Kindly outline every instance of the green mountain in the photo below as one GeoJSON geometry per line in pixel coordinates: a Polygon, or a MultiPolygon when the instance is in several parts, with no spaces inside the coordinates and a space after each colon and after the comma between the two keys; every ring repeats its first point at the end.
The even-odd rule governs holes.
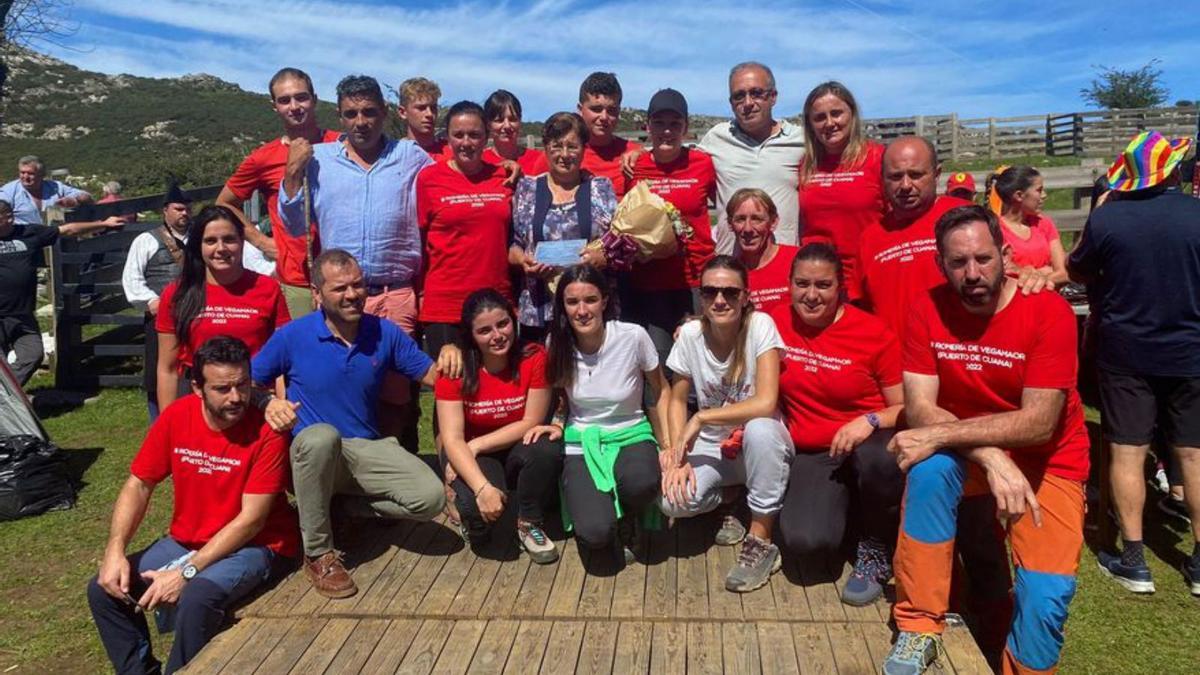
{"type": "MultiPolygon", "coordinates": [[[[38,53],[21,50],[7,56],[10,74],[2,108],[3,125],[0,129],[0,180],[7,181],[16,176],[16,160],[27,153],[41,156],[49,170],[68,168],[72,182],[97,191],[106,180],[121,181],[126,197],[161,191],[168,173],[176,175],[188,186],[221,184],[250,150],[279,133],[279,123],[263,94],[248,91],[209,75],[190,75],[169,80],[122,75],[110,76],[87,71],[38,53]]],[[[332,104],[322,103],[318,113],[324,124],[336,121],[332,104]]]]}

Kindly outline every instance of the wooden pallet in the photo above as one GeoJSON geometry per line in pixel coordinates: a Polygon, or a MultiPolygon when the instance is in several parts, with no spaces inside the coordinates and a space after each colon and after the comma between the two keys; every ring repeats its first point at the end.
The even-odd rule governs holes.
{"type": "MultiPolygon", "coordinates": [[[[569,538],[557,539],[562,556],[556,565],[535,565],[525,556],[476,554],[462,545],[456,533],[439,522],[373,526],[355,533],[349,560],[360,593],[346,600],[328,600],[314,593],[303,575],[297,572],[240,609],[233,626],[216,637],[187,668],[186,673],[720,673],[874,673],[893,641],[887,601],[860,608],[843,605],[838,596],[850,566],[832,569],[789,561],[767,586],[749,594],[732,594],[723,588],[723,577],[736,558],[735,548],[712,545],[716,522],[704,517],[649,536],[645,560],[620,569],[609,557],[593,559],[569,538]]],[[[945,636],[946,654],[941,664],[946,672],[983,673],[991,672],[966,628],[952,627],[945,636]]]]}

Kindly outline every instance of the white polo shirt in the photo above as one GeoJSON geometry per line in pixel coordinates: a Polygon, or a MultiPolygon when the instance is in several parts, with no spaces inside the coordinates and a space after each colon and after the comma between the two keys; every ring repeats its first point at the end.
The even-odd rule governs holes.
{"type": "Polygon", "coordinates": [[[800,233],[798,198],[798,168],[804,152],[803,129],[785,120],[781,122],[779,131],[760,143],[740,130],[731,122],[725,122],[709,129],[698,146],[712,157],[717,177],[717,202],[718,222],[713,232],[717,253],[733,254],[734,237],[728,225],[725,213],[725,204],[738,189],[750,187],[762,189],[769,194],[779,210],[779,222],[776,232],[776,241],[783,244],[797,245],[800,233]]]}

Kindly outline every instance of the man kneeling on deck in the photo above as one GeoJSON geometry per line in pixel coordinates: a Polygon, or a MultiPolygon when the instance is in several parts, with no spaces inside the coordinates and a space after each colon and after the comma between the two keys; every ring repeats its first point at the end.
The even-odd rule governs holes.
{"type": "Polygon", "coordinates": [[[1025,295],[1003,271],[1010,253],[995,215],[977,205],[948,210],[936,223],[937,262],[949,283],[933,289],[913,303],[903,348],[904,387],[907,419],[914,428],[897,433],[888,447],[908,474],[900,536],[894,560],[898,593],[893,615],[900,633],[883,666],[884,673],[920,673],[939,656],[947,611],[958,504],[963,494],[990,488],[1008,532],[1016,575],[1015,612],[1003,657],[1004,673],[1048,672],[1056,669],[1083,540],[1084,495],[1089,445],[1082,406],[1075,388],[1077,367],[1075,316],[1065,301],[1053,292],[1025,295]]]}
{"type": "Polygon", "coordinates": [[[335,493],[351,497],[345,503],[351,514],[397,519],[432,520],[446,504],[442,481],[431,467],[391,437],[380,437],[376,411],[383,376],[392,371],[432,387],[440,371],[456,379],[461,369],[457,351],[437,366],[398,325],[363,312],[367,294],[360,266],[350,253],[333,248],[318,255],[311,269],[313,292],[319,310],[293,321],[277,331],[253,360],[254,382],[266,387],[282,374],[287,379],[287,400],[273,399],[266,405],[266,418],[275,430],[292,430],[291,464],[305,557],[303,570],[317,592],[330,598],[346,598],[358,591],[334,546],[330,504],[335,493]]]}
{"type": "Polygon", "coordinates": [[[262,412],[248,406],[251,390],[249,349],[238,339],[220,336],[207,340],[194,356],[192,394],[174,401],[152,425],[131,467],[131,474],[118,496],[112,519],[111,532],[98,576],[88,586],[88,602],[103,645],[117,673],[160,673],[162,665],[153,656],[145,613],[156,609],[160,633],[170,629],[173,618],[175,639],[165,672],[180,670],[219,631],[227,608],[267,579],[285,558],[299,553],[295,517],[285,498],[288,472],[285,439],[264,423],[262,412]],[[174,487],[174,508],[169,534],[143,550],[127,557],[125,551],[145,516],[156,485],[170,476],[174,487]]]}

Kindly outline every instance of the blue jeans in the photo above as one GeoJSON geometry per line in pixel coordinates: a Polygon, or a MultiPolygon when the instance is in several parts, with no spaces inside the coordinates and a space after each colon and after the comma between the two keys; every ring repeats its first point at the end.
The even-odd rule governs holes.
{"type": "MultiPolygon", "coordinates": [[[[190,661],[218,631],[225,619],[225,609],[270,577],[277,556],[264,546],[247,546],[207,567],[184,586],[175,613],[175,641],[164,672],[173,673],[190,661]]],[[[161,664],[153,655],[146,615],[136,612],[122,600],[111,596],[99,586],[95,576],[89,583],[87,593],[89,605],[103,645],[118,674],[163,673],[161,664]]],[[[158,569],[185,554],[189,551],[167,535],[145,549],[129,556],[131,568],[130,595],[137,600],[149,586],[140,576],[141,572],[158,569]]]]}

